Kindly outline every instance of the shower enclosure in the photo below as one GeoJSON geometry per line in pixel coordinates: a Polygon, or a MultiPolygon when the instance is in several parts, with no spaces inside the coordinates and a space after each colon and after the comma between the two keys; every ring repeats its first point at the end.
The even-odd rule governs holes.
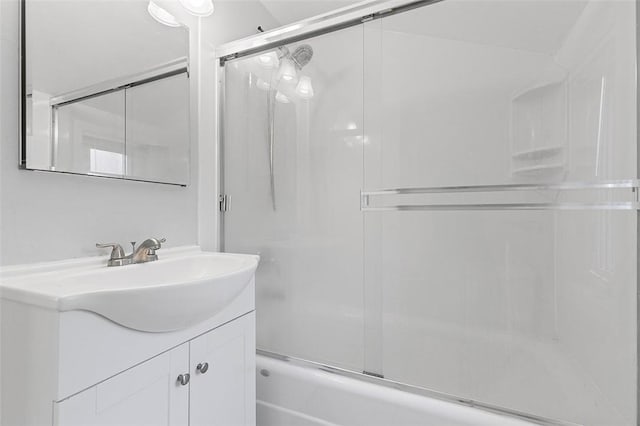
{"type": "Polygon", "coordinates": [[[514,1],[510,0],[448,0],[412,2],[380,1],[231,44],[220,50],[221,127],[220,132],[221,198],[221,247],[227,251],[261,254],[257,278],[257,346],[262,353],[287,356],[384,379],[408,390],[430,389],[460,401],[532,416],[542,421],[600,425],[638,425],[637,352],[638,181],[636,53],[636,6],[633,0],[514,1]],[[295,56],[304,49],[303,64],[295,56]]]}

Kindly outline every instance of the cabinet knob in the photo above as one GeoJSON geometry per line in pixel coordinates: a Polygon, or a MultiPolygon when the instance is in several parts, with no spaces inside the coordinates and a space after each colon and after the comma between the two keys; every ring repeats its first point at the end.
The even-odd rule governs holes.
{"type": "Polygon", "coordinates": [[[199,363],[196,368],[199,373],[204,374],[208,371],[209,367],[209,364],[206,362],[202,363],[199,363]]]}
{"type": "Polygon", "coordinates": [[[182,374],[178,375],[177,380],[177,381],[180,385],[184,386],[188,384],[190,380],[190,374],[186,373],[184,374],[182,374]]]}

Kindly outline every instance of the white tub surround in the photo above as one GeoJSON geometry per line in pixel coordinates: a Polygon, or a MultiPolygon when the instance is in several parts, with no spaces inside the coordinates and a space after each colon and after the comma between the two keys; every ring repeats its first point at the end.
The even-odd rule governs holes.
{"type": "Polygon", "coordinates": [[[349,377],[349,373],[307,362],[286,359],[282,360],[271,356],[257,355],[257,417],[259,426],[336,426],[340,425],[385,426],[422,425],[455,426],[524,426],[534,424],[525,420],[485,411],[458,403],[412,393],[375,383],[375,379],[367,381],[349,377]]]}

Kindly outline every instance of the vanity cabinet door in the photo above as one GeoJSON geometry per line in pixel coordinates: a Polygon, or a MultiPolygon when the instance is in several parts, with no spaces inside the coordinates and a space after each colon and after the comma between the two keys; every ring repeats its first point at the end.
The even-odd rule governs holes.
{"type": "Polygon", "coordinates": [[[191,393],[190,398],[190,426],[255,426],[255,312],[246,315],[209,332],[191,341],[190,350],[191,393]]]}
{"type": "Polygon", "coordinates": [[[188,426],[189,394],[189,384],[181,385],[177,380],[178,375],[188,373],[189,361],[189,347],[186,343],[174,349],[142,363],[84,391],[54,405],[54,425],[61,426],[156,426],[161,425],[188,426]]]}

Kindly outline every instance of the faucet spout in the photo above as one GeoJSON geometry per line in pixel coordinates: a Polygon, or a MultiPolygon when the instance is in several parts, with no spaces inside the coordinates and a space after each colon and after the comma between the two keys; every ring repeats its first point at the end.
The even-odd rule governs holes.
{"type": "Polygon", "coordinates": [[[166,242],[166,238],[159,239],[153,238],[149,238],[141,243],[135,250],[131,255],[132,259],[132,263],[143,263],[157,260],[158,258],[155,251],[161,248],[162,243],[166,242]]]}
{"type": "Polygon", "coordinates": [[[96,247],[101,248],[112,248],[111,256],[107,264],[108,267],[121,266],[139,263],[144,263],[158,260],[158,257],[155,251],[161,248],[162,243],[166,242],[165,238],[160,239],[150,238],[141,243],[136,249],[135,246],[135,242],[132,242],[134,249],[132,253],[126,256],[124,255],[124,251],[120,245],[116,243],[100,244],[96,244],[96,247]]]}

